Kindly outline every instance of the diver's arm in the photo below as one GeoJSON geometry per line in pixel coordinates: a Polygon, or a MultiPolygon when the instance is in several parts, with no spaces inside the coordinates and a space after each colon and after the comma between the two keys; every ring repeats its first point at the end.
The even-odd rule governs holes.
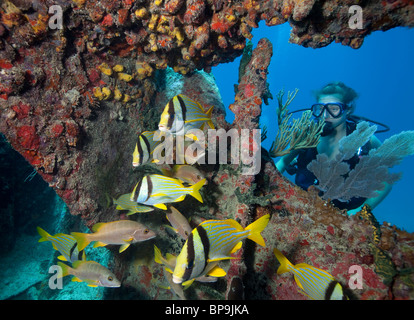
{"type": "Polygon", "coordinates": [[[300,151],[300,149],[296,150],[294,150],[288,154],[280,158],[280,160],[276,163],[276,167],[280,173],[283,173],[286,169],[287,166],[296,158],[300,151]]]}

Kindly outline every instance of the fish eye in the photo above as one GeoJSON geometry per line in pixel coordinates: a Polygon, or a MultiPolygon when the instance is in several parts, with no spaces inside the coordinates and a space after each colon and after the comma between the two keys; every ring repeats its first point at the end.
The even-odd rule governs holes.
{"type": "Polygon", "coordinates": [[[145,234],[149,233],[149,229],[145,229],[144,231],[144,235],[145,234]]]}
{"type": "Polygon", "coordinates": [[[194,265],[194,260],[190,260],[188,263],[187,267],[185,268],[189,269],[192,269],[194,265]]]}
{"type": "Polygon", "coordinates": [[[112,276],[108,276],[108,280],[111,281],[113,281],[113,277],[112,276]]]}
{"type": "Polygon", "coordinates": [[[196,178],[201,180],[201,176],[199,175],[195,176],[198,177],[196,178]]]}

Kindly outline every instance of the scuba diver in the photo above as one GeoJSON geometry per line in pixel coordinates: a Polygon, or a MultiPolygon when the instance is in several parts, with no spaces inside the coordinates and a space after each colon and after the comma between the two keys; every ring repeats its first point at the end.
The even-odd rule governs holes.
{"type": "MultiPolygon", "coordinates": [[[[318,145],[314,148],[295,150],[281,158],[276,164],[277,169],[282,173],[286,170],[290,174],[296,174],[295,179],[295,183],[306,191],[310,186],[318,183],[314,174],[307,169],[307,165],[316,158],[317,154],[326,154],[331,161],[339,152],[339,140],[344,137],[352,133],[356,128],[357,122],[361,120],[366,120],[385,127],[386,129],[378,132],[384,132],[390,130],[387,126],[377,122],[361,117],[353,115],[355,108],[355,101],[357,94],[353,89],[348,87],[343,82],[331,82],[315,93],[317,103],[313,104],[311,108],[313,116],[317,119],[324,116],[325,124],[318,145]]],[[[386,197],[391,190],[391,185],[384,182],[385,186],[383,190],[379,191],[377,196],[369,199],[360,197],[355,197],[345,203],[335,199],[331,202],[339,209],[347,209],[348,214],[355,214],[366,204],[373,209],[386,197]]],[[[347,161],[352,170],[359,161],[359,157],[367,154],[372,149],[378,148],[381,144],[379,139],[372,135],[370,140],[363,146],[358,151],[352,158],[347,161]]],[[[302,111],[305,109],[301,109],[293,112],[302,111]]]]}

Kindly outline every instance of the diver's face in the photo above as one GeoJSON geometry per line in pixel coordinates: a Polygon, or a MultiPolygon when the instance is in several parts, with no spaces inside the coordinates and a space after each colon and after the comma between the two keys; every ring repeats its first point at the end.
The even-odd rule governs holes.
{"type": "MultiPolygon", "coordinates": [[[[325,125],[322,136],[324,136],[328,135],[333,132],[336,128],[345,123],[345,122],[350,111],[349,109],[345,110],[344,111],[339,117],[335,118],[325,109],[323,113],[323,116],[325,120],[325,125]]],[[[318,103],[344,103],[340,98],[334,95],[324,95],[326,96],[322,96],[318,99],[318,103]]]]}

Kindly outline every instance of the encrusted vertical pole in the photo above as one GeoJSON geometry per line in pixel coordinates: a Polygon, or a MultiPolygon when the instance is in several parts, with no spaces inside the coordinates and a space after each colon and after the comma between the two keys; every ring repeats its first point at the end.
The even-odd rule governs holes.
{"type": "MultiPolygon", "coordinates": [[[[268,39],[264,38],[259,41],[257,46],[253,51],[251,58],[240,81],[234,103],[230,105],[229,109],[235,113],[235,118],[232,127],[238,130],[239,134],[245,129],[251,130],[258,129],[259,119],[261,112],[262,98],[266,94],[267,88],[267,78],[268,68],[272,54],[272,44],[268,39]]],[[[234,213],[234,218],[245,227],[254,220],[249,215],[250,207],[249,203],[243,203],[240,199],[246,199],[253,194],[253,184],[255,179],[255,175],[248,175],[239,170],[239,176],[237,177],[236,184],[240,192],[239,201],[234,213]]],[[[228,292],[232,292],[232,284],[235,277],[243,278],[247,270],[245,262],[243,259],[244,250],[243,248],[234,255],[237,258],[231,260],[227,276],[228,292]]],[[[253,155],[256,152],[260,152],[260,144],[255,143],[251,136],[251,131],[248,145],[244,146],[242,142],[241,152],[248,152],[253,155]]]]}

